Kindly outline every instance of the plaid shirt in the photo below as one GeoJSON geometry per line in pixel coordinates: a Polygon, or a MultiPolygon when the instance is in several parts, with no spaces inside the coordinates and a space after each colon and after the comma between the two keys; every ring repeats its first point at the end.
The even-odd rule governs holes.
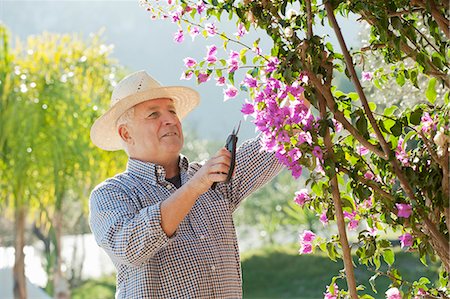
{"type": "MultiPolygon", "coordinates": [[[[242,287],[239,250],[232,214],[242,200],[276,176],[282,168],[273,153],[261,152],[259,139],[255,138],[244,143],[237,151],[235,175],[230,184],[219,183],[215,190],[210,189],[200,196],[173,236],[168,238],[161,227],[160,203],[176,191],[175,186],[165,180],[165,171],[161,166],[132,159],[129,159],[126,171],[98,185],[92,192],[90,200],[90,223],[97,242],[108,254],[117,268],[117,283],[116,298],[242,298],[242,287]]],[[[182,184],[189,180],[201,167],[202,163],[189,163],[186,157],[181,156],[179,165],[182,184]]]]}

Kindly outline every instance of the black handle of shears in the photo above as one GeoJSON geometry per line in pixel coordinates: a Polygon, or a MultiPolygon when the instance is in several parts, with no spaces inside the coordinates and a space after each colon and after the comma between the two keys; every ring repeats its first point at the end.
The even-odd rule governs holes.
{"type": "MultiPolygon", "coordinates": [[[[227,150],[231,153],[231,160],[230,167],[228,172],[227,177],[224,183],[229,183],[234,172],[236,156],[236,148],[238,139],[237,134],[239,130],[240,124],[239,122],[239,126],[236,132],[233,130],[232,134],[229,135],[226,142],[225,146],[227,150]]],[[[217,185],[217,182],[214,182],[210,188],[215,189],[217,185]]]]}

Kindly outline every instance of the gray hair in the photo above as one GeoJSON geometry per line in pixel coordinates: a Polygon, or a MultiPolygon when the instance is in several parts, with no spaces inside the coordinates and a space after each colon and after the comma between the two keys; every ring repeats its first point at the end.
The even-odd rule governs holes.
{"type": "Polygon", "coordinates": [[[134,118],[134,107],[132,107],[127,110],[118,118],[116,122],[116,126],[118,127],[123,124],[125,124],[125,125],[134,118]]]}
{"type": "MultiPolygon", "coordinates": [[[[129,122],[134,118],[134,114],[135,110],[134,107],[132,107],[127,110],[117,119],[116,124],[116,128],[119,128],[120,125],[125,125],[129,122]]],[[[121,138],[121,142],[123,146],[123,149],[129,156],[127,144],[121,138]]]]}

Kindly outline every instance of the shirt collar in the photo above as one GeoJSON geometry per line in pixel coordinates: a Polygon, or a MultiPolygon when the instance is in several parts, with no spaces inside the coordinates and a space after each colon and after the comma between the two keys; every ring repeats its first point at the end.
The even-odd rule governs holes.
{"type": "MultiPolygon", "coordinates": [[[[165,181],[166,172],[164,168],[160,165],[153,163],[149,162],[145,162],[137,159],[129,158],[127,165],[126,171],[130,174],[135,176],[141,179],[150,181],[151,182],[161,182],[165,181]]],[[[187,172],[189,164],[188,158],[180,154],[179,161],[180,174],[184,172],[187,172]]]]}

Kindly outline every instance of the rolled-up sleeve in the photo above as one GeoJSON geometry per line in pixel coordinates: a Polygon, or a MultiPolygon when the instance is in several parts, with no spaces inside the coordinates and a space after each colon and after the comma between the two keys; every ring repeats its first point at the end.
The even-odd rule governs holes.
{"type": "Polygon", "coordinates": [[[124,264],[131,266],[138,266],[146,262],[159,250],[168,244],[171,238],[166,235],[162,229],[161,224],[161,218],[160,203],[145,207],[139,210],[134,204],[129,194],[118,188],[103,186],[93,190],[90,199],[90,224],[98,245],[104,249],[115,263],[124,264]]]}

